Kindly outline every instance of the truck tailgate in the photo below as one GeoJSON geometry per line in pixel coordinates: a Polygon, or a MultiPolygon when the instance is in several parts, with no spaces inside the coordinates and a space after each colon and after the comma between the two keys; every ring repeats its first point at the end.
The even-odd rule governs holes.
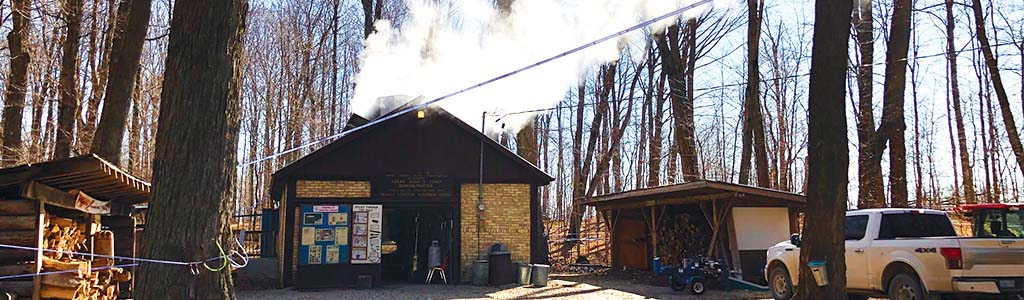
{"type": "Polygon", "coordinates": [[[959,238],[959,243],[962,250],[964,269],[962,275],[966,277],[981,276],[989,277],[994,276],[1000,276],[1019,277],[1024,276],[1024,239],[1016,238],[959,238]]]}

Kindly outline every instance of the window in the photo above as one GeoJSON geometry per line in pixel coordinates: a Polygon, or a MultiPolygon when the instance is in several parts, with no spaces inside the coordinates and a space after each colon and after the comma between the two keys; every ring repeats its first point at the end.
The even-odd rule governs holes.
{"type": "Polygon", "coordinates": [[[975,225],[976,237],[986,237],[1015,238],[1024,237],[1024,210],[1018,211],[1008,211],[1004,209],[982,209],[975,213],[976,222],[981,223],[975,225]]]}
{"type": "Polygon", "coordinates": [[[858,215],[856,216],[847,216],[845,220],[845,240],[860,240],[864,238],[868,222],[869,217],[866,215],[858,215]]]}
{"type": "Polygon", "coordinates": [[[883,214],[880,226],[878,239],[914,238],[931,237],[953,237],[957,236],[955,231],[948,217],[942,214],[904,213],[897,213],[893,214],[883,214]]]}

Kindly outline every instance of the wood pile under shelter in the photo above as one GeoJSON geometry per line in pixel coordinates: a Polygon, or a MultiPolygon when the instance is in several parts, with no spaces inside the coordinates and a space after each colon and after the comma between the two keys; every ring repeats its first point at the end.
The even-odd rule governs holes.
{"type": "Polygon", "coordinates": [[[683,260],[704,256],[723,260],[733,276],[751,282],[764,284],[765,251],[772,245],[788,239],[790,234],[799,232],[798,216],[804,209],[806,202],[804,196],[796,193],[717,181],[703,180],[692,182],[635,190],[592,197],[584,203],[595,208],[610,230],[612,268],[651,270],[653,257],[661,257],[663,265],[679,265],[683,260]]]}
{"type": "Polygon", "coordinates": [[[20,277],[0,280],[0,293],[14,294],[21,299],[119,299],[131,294],[133,267],[123,266],[133,262],[89,255],[135,257],[136,219],[131,215],[134,205],[148,201],[150,184],[125,173],[112,164],[90,154],[68,159],[27,165],[0,170],[0,244],[34,248],[44,250],[29,250],[0,247],[0,277],[24,274],[51,273],[44,275],[20,277]]]}

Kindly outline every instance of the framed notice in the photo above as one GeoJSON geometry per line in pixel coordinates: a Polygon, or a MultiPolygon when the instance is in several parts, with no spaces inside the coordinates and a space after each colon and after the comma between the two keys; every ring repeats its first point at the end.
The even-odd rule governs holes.
{"type": "Polygon", "coordinates": [[[361,205],[357,204],[352,206],[352,258],[351,262],[354,264],[376,264],[380,263],[381,251],[382,205],[361,205]]]}
{"type": "Polygon", "coordinates": [[[300,205],[301,215],[300,245],[298,253],[300,265],[333,264],[339,264],[348,263],[350,258],[349,235],[350,230],[349,217],[351,210],[350,205],[300,205]]]}
{"type": "Polygon", "coordinates": [[[348,245],[349,229],[348,227],[335,227],[335,245],[348,245]]]}
{"type": "Polygon", "coordinates": [[[321,264],[322,250],[321,252],[322,246],[318,245],[311,245],[313,246],[308,246],[308,253],[307,260],[308,264],[321,264]]]}
{"type": "Polygon", "coordinates": [[[328,224],[331,225],[348,225],[348,213],[329,213],[328,216],[328,224]]]}
{"type": "Polygon", "coordinates": [[[326,246],[325,255],[325,264],[337,264],[339,261],[339,246],[326,246]]]}

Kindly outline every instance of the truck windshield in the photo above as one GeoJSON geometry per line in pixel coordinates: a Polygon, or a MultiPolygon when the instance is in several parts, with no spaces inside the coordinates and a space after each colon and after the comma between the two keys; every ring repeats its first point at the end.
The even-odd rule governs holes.
{"type": "Polygon", "coordinates": [[[1010,211],[1006,209],[983,209],[975,212],[975,236],[980,237],[1017,238],[1024,237],[1024,210],[1010,211]]]}
{"type": "Polygon", "coordinates": [[[938,214],[925,214],[903,213],[897,213],[895,214],[883,214],[880,226],[878,239],[914,238],[933,237],[953,237],[957,236],[951,222],[946,215],[938,214]]]}

